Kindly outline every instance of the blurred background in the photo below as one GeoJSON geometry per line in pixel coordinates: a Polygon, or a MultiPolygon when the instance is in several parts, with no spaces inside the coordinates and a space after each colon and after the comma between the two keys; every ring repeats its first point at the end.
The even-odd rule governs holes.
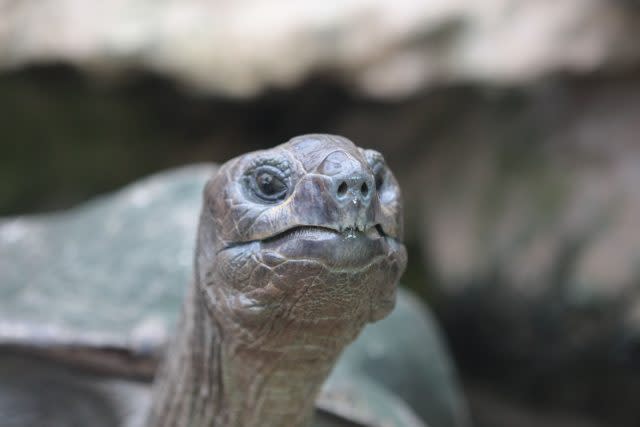
{"type": "Polygon", "coordinates": [[[445,330],[477,427],[580,426],[640,426],[640,55],[640,2],[636,0],[422,0],[265,1],[135,0],[88,2],[81,0],[0,0],[0,216],[64,209],[96,195],[106,193],[150,173],[191,162],[221,162],[243,152],[279,144],[298,134],[315,132],[340,133],[362,146],[383,152],[404,189],[410,266],[403,282],[427,300],[445,330]]]}

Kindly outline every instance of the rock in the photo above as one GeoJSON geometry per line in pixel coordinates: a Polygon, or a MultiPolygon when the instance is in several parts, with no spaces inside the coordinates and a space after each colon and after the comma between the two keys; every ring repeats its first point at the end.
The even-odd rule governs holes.
{"type": "Polygon", "coordinates": [[[153,71],[173,78],[199,90],[233,96],[252,96],[268,87],[290,87],[317,73],[330,72],[340,80],[351,83],[370,96],[395,97],[414,93],[424,87],[463,82],[476,82],[489,85],[520,84],[557,71],[585,73],[623,69],[638,65],[640,46],[636,42],[640,11],[636,3],[628,1],[568,0],[561,2],[541,2],[530,0],[493,0],[480,3],[470,0],[417,2],[409,0],[382,2],[374,0],[351,0],[341,2],[339,7],[334,3],[292,0],[277,2],[259,1],[227,2],[124,0],[91,4],[78,0],[13,1],[0,0],[0,67],[13,68],[35,63],[62,62],[99,74],[125,71],[133,68],[153,71]]]}

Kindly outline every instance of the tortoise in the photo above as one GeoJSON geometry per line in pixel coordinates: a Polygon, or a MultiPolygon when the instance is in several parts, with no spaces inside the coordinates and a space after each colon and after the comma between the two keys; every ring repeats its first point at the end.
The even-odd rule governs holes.
{"type": "Polygon", "coordinates": [[[468,425],[468,417],[445,346],[430,313],[411,293],[396,287],[406,263],[406,251],[402,242],[402,206],[399,186],[380,153],[359,148],[347,139],[336,135],[313,134],[296,137],[276,147],[239,156],[218,167],[211,164],[191,165],[149,177],[62,213],[8,218],[0,223],[0,427],[125,426],[411,426],[456,427],[468,425]]]}

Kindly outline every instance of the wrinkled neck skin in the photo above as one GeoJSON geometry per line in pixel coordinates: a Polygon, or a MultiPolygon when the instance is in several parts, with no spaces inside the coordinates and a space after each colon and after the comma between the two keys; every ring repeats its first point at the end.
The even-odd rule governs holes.
{"type": "Polygon", "coordinates": [[[202,299],[197,296],[199,289],[194,285],[190,290],[184,306],[178,333],[171,344],[166,358],[154,386],[152,407],[147,427],[207,427],[305,426],[309,425],[313,414],[314,402],[322,384],[330,372],[343,346],[337,344],[320,358],[313,351],[281,352],[250,346],[225,335],[220,325],[210,313],[202,299]]]}

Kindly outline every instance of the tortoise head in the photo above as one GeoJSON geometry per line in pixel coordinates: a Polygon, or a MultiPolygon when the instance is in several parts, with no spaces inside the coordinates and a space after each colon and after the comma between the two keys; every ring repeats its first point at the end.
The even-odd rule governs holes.
{"type": "Polygon", "coordinates": [[[276,348],[291,346],[312,347],[311,336],[324,337],[320,350],[340,346],[353,339],[366,323],[386,316],[394,306],[397,282],[406,265],[406,252],[402,242],[402,206],[400,188],[379,152],[359,148],[346,138],[329,135],[304,135],[271,149],[249,153],[231,160],[223,165],[205,188],[196,259],[196,278],[211,313],[226,328],[234,328],[233,335],[251,343],[276,348]]]}

